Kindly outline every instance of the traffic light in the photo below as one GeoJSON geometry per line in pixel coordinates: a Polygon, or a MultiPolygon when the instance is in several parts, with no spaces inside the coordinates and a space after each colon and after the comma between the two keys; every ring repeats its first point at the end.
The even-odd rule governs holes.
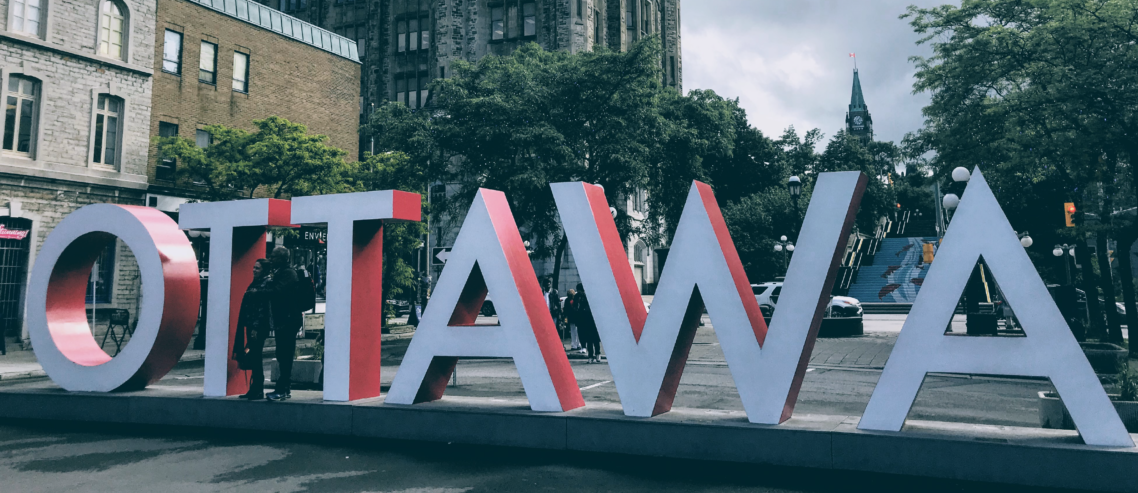
{"type": "Polygon", "coordinates": [[[1064,204],[1064,209],[1067,227],[1075,227],[1074,219],[1074,215],[1076,211],[1075,204],[1069,202],[1064,204]]]}

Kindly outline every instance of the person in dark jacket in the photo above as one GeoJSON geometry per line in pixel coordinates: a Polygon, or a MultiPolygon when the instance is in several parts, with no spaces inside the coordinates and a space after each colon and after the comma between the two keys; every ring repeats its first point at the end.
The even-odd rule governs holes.
{"type": "Polygon", "coordinates": [[[599,363],[599,350],[600,340],[598,330],[587,298],[582,284],[577,284],[575,315],[578,333],[582,343],[587,351],[589,363],[599,363]]]}
{"type": "Polygon", "coordinates": [[[282,246],[277,246],[270,255],[271,272],[266,283],[266,291],[271,307],[276,346],[276,352],[280,373],[274,392],[266,397],[271,401],[281,401],[291,397],[291,373],[296,347],[296,336],[303,323],[303,314],[298,308],[298,276],[290,265],[290,251],[282,246]]]}
{"type": "Polygon", "coordinates": [[[233,358],[238,362],[240,369],[251,370],[250,385],[248,392],[240,397],[245,399],[259,400],[264,398],[264,375],[262,351],[265,340],[272,329],[272,319],[270,303],[266,291],[266,281],[270,263],[265,259],[260,259],[255,264],[253,270],[253,280],[243,297],[239,313],[237,330],[233,347],[233,358]]]}

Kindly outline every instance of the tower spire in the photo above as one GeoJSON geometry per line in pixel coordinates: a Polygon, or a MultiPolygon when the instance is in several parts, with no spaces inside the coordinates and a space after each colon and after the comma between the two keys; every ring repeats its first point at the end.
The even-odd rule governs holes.
{"type": "Polygon", "coordinates": [[[864,99],[859,77],[858,69],[854,68],[851,101],[849,109],[851,113],[858,110],[863,111],[867,110],[864,99]]]}

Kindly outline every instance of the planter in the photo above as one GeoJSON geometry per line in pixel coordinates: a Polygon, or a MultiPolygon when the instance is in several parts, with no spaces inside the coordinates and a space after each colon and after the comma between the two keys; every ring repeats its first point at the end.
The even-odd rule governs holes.
{"type": "MultiPolygon", "coordinates": [[[[1054,392],[1039,392],[1039,416],[1041,428],[1060,429],[1075,429],[1074,423],[1061,400],[1054,392]]],[[[1116,410],[1128,432],[1134,433],[1138,431],[1138,402],[1128,401],[1116,401],[1118,394],[1109,395],[1116,410]]]]}
{"type": "Polygon", "coordinates": [[[1083,342],[1079,344],[1096,374],[1118,374],[1128,369],[1128,350],[1122,347],[1111,343],[1083,342]]]}
{"type": "Polygon", "coordinates": [[[842,337],[859,336],[864,334],[863,319],[860,317],[854,318],[824,318],[819,329],[818,337],[842,337]]]}
{"type": "MultiPolygon", "coordinates": [[[[320,360],[310,359],[298,359],[293,362],[291,379],[292,383],[302,383],[319,384],[322,376],[323,364],[320,360]]],[[[274,382],[279,381],[280,373],[279,364],[277,360],[273,359],[271,366],[271,380],[274,382]]]]}

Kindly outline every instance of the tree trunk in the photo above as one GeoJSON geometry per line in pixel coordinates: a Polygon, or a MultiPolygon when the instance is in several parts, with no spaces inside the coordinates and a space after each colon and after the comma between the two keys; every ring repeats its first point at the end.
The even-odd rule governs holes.
{"type": "MultiPolygon", "coordinates": [[[[1120,261],[1119,275],[1123,293],[1124,305],[1126,313],[1125,317],[1127,328],[1138,328],[1138,310],[1136,304],[1132,272],[1131,251],[1133,243],[1136,239],[1132,228],[1127,228],[1131,230],[1120,235],[1117,249],[1115,254],[1120,261]]],[[[1130,357],[1138,357],[1138,345],[1130,344],[1130,357]]]]}
{"type": "Polygon", "coordinates": [[[556,249],[556,254],[552,280],[553,287],[562,293],[567,291],[561,290],[559,284],[562,265],[563,260],[567,246],[567,237],[564,231],[556,249]]]}
{"type": "Polygon", "coordinates": [[[1122,343],[1123,341],[1116,305],[1116,297],[1113,282],[1112,270],[1107,249],[1108,240],[1106,236],[1106,231],[1101,231],[1097,236],[1096,250],[1100,271],[1099,279],[1104,298],[1103,310],[1106,314],[1108,325],[1107,329],[1108,341],[1115,343],[1122,343]]]}
{"type": "Polygon", "coordinates": [[[1076,255],[1078,263],[1082,265],[1082,287],[1085,293],[1089,323],[1087,330],[1088,338],[1099,340],[1104,340],[1106,336],[1102,313],[1099,309],[1097,284],[1091,261],[1088,243],[1081,233],[1077,241],[1076,255]]]}

